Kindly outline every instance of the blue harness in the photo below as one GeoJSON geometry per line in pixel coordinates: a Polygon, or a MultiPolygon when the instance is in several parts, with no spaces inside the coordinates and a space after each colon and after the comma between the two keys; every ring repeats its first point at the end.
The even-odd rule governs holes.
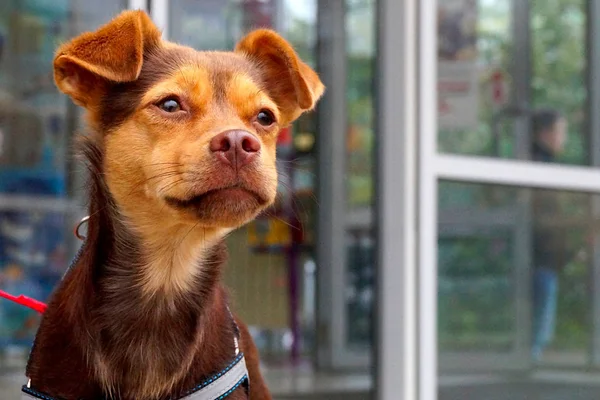
{"type": "MultiPolygon", "coordinates": [[[[179,398],[181,400],[222,400],[226,398],[242,385],[248,387],[249,381],[248,373],[243,353],[239,353],[231,364],[215,375],[198,385],[179,398]]],[[[43,400],[60,400],[55,398],[48,396],[36,390],[31,387],[30,380],[22,389],[22,395],[21,400],[30,400],[34,399],[43,400]]]]}

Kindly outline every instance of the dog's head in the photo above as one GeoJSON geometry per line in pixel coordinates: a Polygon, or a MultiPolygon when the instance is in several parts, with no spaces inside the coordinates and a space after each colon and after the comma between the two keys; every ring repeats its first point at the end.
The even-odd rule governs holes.
{"type": "Polygon", "coordinates": [[[244,37],[233,52],[200,52],[162,40],[160,32],[144,12],[128,10],[97,31],[83,34],[58,49],[54,63],[55,79],[59,88],[87,110],[89,124],[101,135],[105,179],[111,194],[127,216],[142,212],[157,220],[198,224],[203,227],[232,228],[245,223],[275,200],[277,186],[275,156],[278,132],[306,111],[312,109],[325,88],[314,71],[300,60],[290,45],[276,33],[268,30],[257,30],[244,37]]]}

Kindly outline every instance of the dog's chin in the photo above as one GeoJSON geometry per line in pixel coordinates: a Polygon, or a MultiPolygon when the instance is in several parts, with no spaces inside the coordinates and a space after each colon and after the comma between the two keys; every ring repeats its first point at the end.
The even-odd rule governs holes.
{"type": "Polygon", "coordinates": [[[196,196],[184,200],[173,197],[165,197],[166,204],[183,214],[183,218],[191,219],[203,226],[207,226],[223,228],[234,228],[242,225],[252,219],[272,202],[268,197],[257,192],[238,187],[234,187],[222,189],[211,190],[196,196]]]}

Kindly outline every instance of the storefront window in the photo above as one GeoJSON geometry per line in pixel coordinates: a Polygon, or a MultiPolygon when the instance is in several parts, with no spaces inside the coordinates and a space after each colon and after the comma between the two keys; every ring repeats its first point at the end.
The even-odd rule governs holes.
{"type": "MultiPolygon", "coordinates": [[[[0,289],[17,294],[23,294],[42,300],[46,299],[66,269],[77,243],[72,234],[73,222],[80,216],[81,206],[74,200],[70,182],[72,129],[78,124],[79,113],[67,98],[59,93],[54,85],[52,63],[56,46],[79,32],[91,29],[107,21],[127,5],[125,1],[113,0],[99,2],[86,0],[10,0],[0,2],[0,289]]],[[[9,356],[16,350],[21,364],[37,328],[38,315],[24,308],[2,301],[0,305],[0,353],[9,356]]],[[[0,368],[8,360],[0,358],[0,368]]]]}
{"type": "MultiPolygon", "coordinates": [[[[352,387],[365,396],[371,382],[367,372],[372,344],[375,246],[373,214],[374,190],[374,149],[375,133],[374,106],[376,0],[336,0],[335,17],[342,36],[317,38],[317,5],[332,3],[313,0],[169,0],[166,36],[168,40],[202,50],[231,50],[242,36],[253,28],[268,27],[280,32],[293,46],[303,60],[316,69],[318,46],[329,40],[340,56],[334,60],[327,55],[322,63],[332,70],[343,66],[344,77],[335,84],[342,95],[335,100],[347,110],[335,135],[344,144],[338,147],[345,156],[344,164],[332,166],[342,173],[338,194],[342,199],[339,205],[346,211],[342,229],[347,241],[340,240],[336,251],[344,254],[335,267],[340,274],[338,290],[330,290],[327,298],[317,299],[318,268],[334,270],[332,265],[318,265],[316,258],[317,222],[321,214],[317,190],[320,172],[317,162],[317,146],[323,132],[315,112],[304,115],[290,127],[282,130],[277,144],[279,192],[275,205],[255,220],[228,235],[229,263],[223,275],[231,294],[232,307],[249,326],[268,372],[267,378],[275,394],[296,392],[273,371],[275,366],[308,366],[316,357],[318,345],[332,353],[330,364],[345,368],[345,356],[359,355],[350,363],[361,371],[356,377],[360,387],[352,387]],[[343,332],[327,344],[316,322],[317,301],[334,305],[333,313],[345,317],[333,330],[343,332]]],[[[0,289],[45,300],[61,277],[80,242],[73,238],[72,228],[84,212],[75,179],[79,179],[70,154],[73,132],[81,126],[81,111],[55,89],[52,77],[52,61],[57,44],[108,21],[127,6],[126,1],[112,0],[101,2],[86,0],[13,0],[0,4],[0,106],[0,173],[0,289]]],[[[0,350],[17,346],[26,351],[37,326],[37,315],[5,302],[0,302],[0,350]]],[[[21,370],[24,359],[22,351],[17,367],[21,370]]],[[[342,376],[340,384],[345,393],[347,384],[342,376]]],[[[306,367],[293,373],[306,373],[306,367]]]]}

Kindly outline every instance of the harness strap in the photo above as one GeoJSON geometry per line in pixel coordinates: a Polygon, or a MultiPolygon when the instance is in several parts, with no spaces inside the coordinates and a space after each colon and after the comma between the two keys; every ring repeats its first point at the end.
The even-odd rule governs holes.
{"type": "Polygon", "coordinates": [[[220,400],[224,399],[228,396],[241,385],[248,382],[248,372],[244,356],[240,353],[232,364],[223,371],[191,391],[190,393],[181,398],[181,400],[220,400]]]}
{"type": "MultiPolygon", "coordinates": [[[[230,365],[217,374],[189,391],[182,397],[178,400],[224,400],[240,386],[249,384],[248,371],[243,353],[240,353],[230,365]]],[[[23,386],[21,400],[58,400],[35,390],[28,385],[23,386]]]]}
{"type": "Polygon", "coordinates": [[[29,400],[33,399],[36,400],[41,398],[39,397],[34,397],[28,393],[24,391],[23,391],[21,396],[21,400],[29,400]]]}

